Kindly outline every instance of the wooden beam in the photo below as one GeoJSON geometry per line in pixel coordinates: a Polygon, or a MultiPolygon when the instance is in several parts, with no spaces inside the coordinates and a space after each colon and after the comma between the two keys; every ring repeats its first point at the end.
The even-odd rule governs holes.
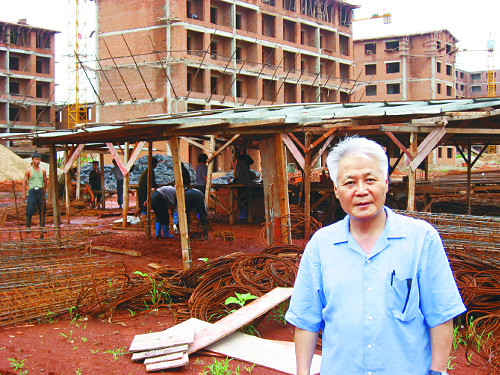
{"type": "Polygon", "coordinates": [[[305,132],[305,161],[303,181],[304,189],[304,203],[305,225],[305,231],[304,238],[307,239],[310,237],[310,227],[311,205],[311,158],[312,148],[310,147],[311,141],[311,135],[309,132],[305,132]]]}
{"type": "Polygon", "coordinates": [[[184,189],[182,177],[181,162],[179,150],[179,137],[173,136],[169,141],[172,154],[175,184],[177,199],[177,205],[181,238],[181,246],[183,265],[183,269],[186,270],[190,268],[192,264],[190,245],[190,241],[188,231],[184,189]]]}
{"type": "Polygon", "coordinates": [[[105,207],[105,200],[106,194],[105,185],[104,166],[104,154],[100,153],[99,155],[100,161],[100,170],[101,190],[101,207],[104,211],[105,207]]]}
{"type": "Polygon", "coordinates": [[[291,235],[289,222],[290,218],[285,215],[289,215],[288,190],[288,181],[286,171],[286,159],[282,134],[275,134],[275,142],[276,164],[278,182],[279,200],[279,205],[281,221],[281,232],[283,243],[287,244],[291,243],[291,235]],[[283,235],[288,232],[287,236],[283,235]]]}
{"type": "Polygon", "coordinates": [[[336,131],[339,129],[337,128],[331,128],[317,139],[317,140],[310,145],[310,149],[312,149],[316,147],[318,145],[325,139],[329,137],[331,135],[336,131]]]}
{"type": "Polygon", "coordinates": [[[302,149],[303,152],[305,149],[305,148],[301,141],[292,133],[287,133],[290,138],[302,149]]]}
{"type": "Polygon", "coordinates": [[[428,135],[417,148],[417,154],[413,160],[409,164],[410,168],[414,171],[417,169],[420,164],[429,154],[436,146],[441,140],[446,133],[446,127],[441,127],[436,129],[432,132],[428,134],[428,135]]]}
{"type": "Polygon", "coordinates": [[[322,155],[326,149],[331,143],[335,136],[334,134],[331,134],[325,142],[321,148],[316,155],[311,163],[311,165],[315,165],[317,161],[322,155]]]}
{"type": "MultiPolygon", "coordinates": [[[[212,159],[209,164],[208,162],[206,181],[205,190],[205,203],[208,211],[210,196],[211,198],[211,185],[213,170],[214,165],[214,161],[212,159]]],[[[210,149],[214,150],[216,145],[215,136],[211,134],[210,139],[210,149]]],[[[213,155],[214,151],[211,151],[208,156],[210,157],[213,155]]]]}
{"type": "Polygon", "coordinates": [[[195,141],[188,137],[181,136],[180,139],[181,139],[191,144],[208,152],[211,154],[216,151],[213,150],[215,149],[211,149],[200,143],[195,141]]]}
{"type": "Polygon", "coordinates": [[[413,160],[413,156],[410,151],[408,151],[404,145],[396,138],[393,133],[389,131],[385,131],[385,133],[400,149],[410,160],[413,160]]]}
{"type": "MultiPolygon", "coordinates": [[[[65,186],[64,184],[65,196],[65,200],[66,220],[69,225],[70,223],[70,196],[69,198],[70,192],[71,180],[70,176],[69,171],[67,172],[63,172],[64,174],[65,186]]],[[[68,165],[69,153],[67,147],[64,153],[64,154],[64,156],[65,164],[68,165]]]]}
{"type": "Polygon", "coordinates": [[[85,145],[83,144],[79,144],[69,157],[70,158],[65,158],[65,165],[63,171],[64,173],[68,173],[68,172],[76,159],[80,154],[85,145]]]}
{"type": "Polygon", "coordinates": [[[235,134],[232,138],[223,145],[220,149],[213,153],[213,154],[207,161],[207,163],[209,163],[217,156],[221,153],[230,145],[241,135],[239,134],[235,134]]]}
{"type": "Polygon", "coordinates": [[[151,191],[153,187],[152,184],[153,169],[152,160],[152,143],[150,140],[148,143],[148,163],[147,186],[147,193],[146,197],[147,201],[146,216],[146,236],[148,240],[151,239],[151,191]]]}
{"type": "Polygon", "coordinates": [[[126,170],[129,171],[139,156],[146,142],[145,141],[141,141],[136,144],[132,153],[126,165],[126,170]]]}
{"type": "MultiPolygon", "coordinates": [[[[414,132],[421,133],[429,133],[433,131],[436,127],[432,127],[402,126],[391,126],[383,125],[379,126],[379,130],[383,132],[402,133],[410,133],[414,132]]],[[[489,135],[487,134],[496,135],[500,135],[500,129],[494,129],[472,128],[453,128],[447,127],[446,130],[448,134],[478,135],[489,135]]]]}
{"type": "Polygon", "coordinates": [[[118,154],[112,143],[106,143],[107,146],[110,152],[117,164],[117,165],[124,176],[129,173],[129,171],[126,167],[126,166],[123,162],[121,157],[118,154]]]}
{"type": "Polygon", "coordinates": [[[282,134],[284,144],[285,144],[295,159],[302,169],[303,171],[304,169],[304,157],[295,145],[293,141],[291,140],[287,134],[282,134]]]}
{"type": "MultiPolygon", "coordinates": [[[[415,203],[416,181],[416,173],[414,170],[410,169],[408,177],[409,184],[408,185],[408,192],[407,211],[415,211],[415,203]]],[[[411,133],[410,140],[410,146],[411,156],[416,155],[417,149],[417,133],[411,133]]]]}
{"type": "MultiPolygon", "coordinates": [[[[49,151],[49,161],[50,169],[49,182],[51,189],[50,189],[52,197],[53,213],[53,220],[55,231],[55,237],[60,240],[61,236],[61,232],[60,229],[61,225],[60,220],[60,211],[58,199],[57,188],[57,155],[55,146],[50,146],[49,151]]],[[[47,189],[46,185],[44,188],[47,189]]]]}
{"type": "MultiPolygon", "coordinates": [[[[126,229],[127,223],[127,217],[129,206],[129,180],[130,176],[128,172],[126,175],[124,173],[123,190],[123,195],[122,218],[122,227],[126,229]]],[[[129,152],[129,144],[127,141],[125,144],[124,154],[124,158],[123,160],[125,165],[128,164],[129,152]]]]}

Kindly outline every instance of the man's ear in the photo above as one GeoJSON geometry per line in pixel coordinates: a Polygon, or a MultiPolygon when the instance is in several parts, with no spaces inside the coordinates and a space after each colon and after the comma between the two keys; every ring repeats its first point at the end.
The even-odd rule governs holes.
{"type": "Polygon", "coordinates": [[[339,199],[338,194],[338,190],[336,184],[333,184],[334,188],[334,193],[336,198],[339,199]]]}

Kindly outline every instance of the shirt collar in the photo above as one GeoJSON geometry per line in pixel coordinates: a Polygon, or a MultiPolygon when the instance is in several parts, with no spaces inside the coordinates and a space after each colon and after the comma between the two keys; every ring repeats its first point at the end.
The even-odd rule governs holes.
{"type": "MultiPolygon", "coordinates": [[[[387,219],[384,231],[382,235],[385,235],[387,239],[394,238],[405,238],[407,235],[402,221],[400,217],[389,208],[385,206],[384,207],[387,217],[387,219]]],[[[341,225],[333,231],[333,243],[336,244],[344,242],[348,242],[350,234],[349,233],[349,217],[347,214],[342,221],[341,225]]]]}

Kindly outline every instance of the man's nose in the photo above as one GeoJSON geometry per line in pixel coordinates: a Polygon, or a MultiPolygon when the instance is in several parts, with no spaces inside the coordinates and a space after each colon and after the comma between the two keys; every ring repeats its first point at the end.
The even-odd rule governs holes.
{"type": "Polygon", "coordinates": [[[356,194],[361,195],[363,195],[367,193],[367,187],[364,181],[358,181],[356,184],[356,194]]]}

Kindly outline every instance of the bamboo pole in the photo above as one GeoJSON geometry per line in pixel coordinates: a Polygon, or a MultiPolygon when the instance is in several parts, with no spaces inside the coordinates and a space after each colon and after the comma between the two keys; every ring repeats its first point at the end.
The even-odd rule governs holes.
{"type": "Polygon", "coordinates": [[[100,162],[100,170],[101,190],[101,209],[105,210],[105,199],[106,193],[105,186],[104,167],[104,154],[100,152],[99,156],[100,162]]]}
{"type": "MultiPolygon", "coordinates": [[[[210,197],[211,187],[211,183],[214,164],[214,159],[212,158],[210,162],[208,164],[206,180],[205,195],[205,203],[208,210],[210,197]]],[[[215,144],[216,144],[214,135],[210,135],[210,142],[209,149],[214,150],[215,150],[215,144]]],[[[214,152],[210,152],[209,157],[210,158],[211,158],[214,152]]]]}
{"type": "Polygon", "coordinates": [[[152,155],[152,150],[153,146],[151,141],[148,141],[148,163],[147,186],[147,198],[146,221],[146,236],[149,241],[151,238],[151,200],[152,178],[153,174],[152,155]]]}
{"type": "Polygon", "coordinates": [[[311,145],[311,136],[310,132],[305,132],[305,146],[304,169],[304,178],[303,182],[304,186],[304,204],[305,224],[305,230],[304,235],[307,240],[310,235],[310,226],[311,204],[311,154],[312,150],[311,145]]]}
{"type": "Polygon", "coordinates": [[[275,141],[276,167],[277,172],[278,182],[279,204],[280,216],[282,217],[281,222],[281,233],[283,242],[288,244],[291,243],[291,234],[289,231],[289,220],[284,216],[289,213],[288,198],[288,191],[286,171],[286,162],[284,146],[283,140],[281,134],[275,134],[275,141]],[[284,238],[283,234],[288,232],[290,234],[284,238]]]}
{"type": "MultiPolygon", "coordinates": [[[[60,225],[60,212],[58,199],[56,185],[57,187],[57,155],[56,151],[55,146],[52,145],[49,152],[50,176],[49,175],[50,182],[49,182],[51,189],[53,212],[53,219],[55,231],[55,236],[58,240],[61,238],[60,225]]],[[[42,198],[45,199],[45,197],[42,198]]]]}
{"type": "MultiPolygon", "coordinates": [[[[127,225],[127,217],[129,206],[129,182],[130,174],[128,173],[124,175],[123,188],[123,201],[122,222],[122,226],[124,229],[127,225]]],[[[129,143],[125,141],[124,160],[124,164],[127,165],[129,156],[129,143]]]]}
{"type": "MultiPolygon", "coordinates": [[[[70,174],[71,168],[65,174],[65,187],[64,185],[65,191],[65,199],[66,219],[68,224],[70,224],[70,194],[71,178],[70,174]]],[[[65,160],[65,164],[69,162],[69,157],[68,148],[66,147],[64,154],[65,160]]]]}
{"type": "MultiPolygon", "coordinates": [[[[407,211],[415,211],[415,203],[416,181],[416,172],[411,167],[409,170],[408,181],[409,185],[408,186],[408,194],[407,211]]],[[[410,152],[413,158],[417,155],[417,133],[411,133],[410,138],[410,152]]]]}

